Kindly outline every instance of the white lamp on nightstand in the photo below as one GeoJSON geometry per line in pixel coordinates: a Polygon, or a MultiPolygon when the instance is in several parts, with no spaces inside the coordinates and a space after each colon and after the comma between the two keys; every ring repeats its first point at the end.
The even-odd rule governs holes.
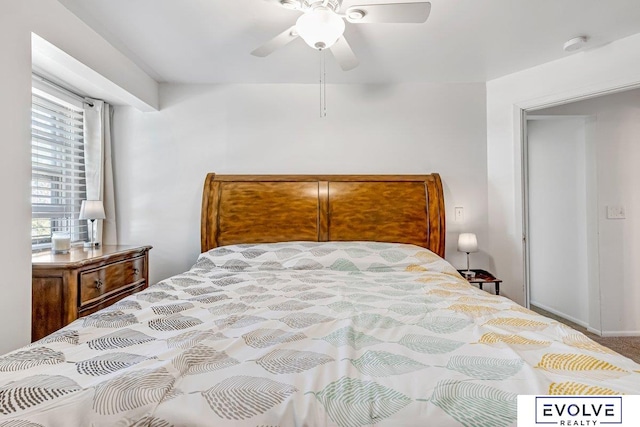
{"type": "Polygon", "coordinates": [[[460,233],[458,241],[458,251],[467,253],[467,269],[464,273],[465,277],[472,277],[476,274],[470,270],[469,265],[469,254],[472,252],[478,252],[478,247],[477,238],[474,233],[460,233]]]}
{"type": "MultiPolygon", "coordinates": [[[[102,201],[98,200],[83,200],[81,206],[79,217],[80,220],[91,220],[91,236],[89,245],[90,248],[99,247],[100,243],[94,243],[94,224],[96,219],[105,219],[106,217],[102,201]]],[[[85,247],[87,244],[85,242],[85,247]]]]}

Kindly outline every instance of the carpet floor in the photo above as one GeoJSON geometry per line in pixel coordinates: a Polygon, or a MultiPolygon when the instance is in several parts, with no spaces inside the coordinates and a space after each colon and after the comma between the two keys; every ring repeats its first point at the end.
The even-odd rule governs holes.
{"type": "Polygon", "coordinates": [[[584,334],[591,339],[608,348],[639,363],[640,363],[640,337],[601,337],[588,331],[583,327],[563,318],[549,312],[538,307],[530,306],[531,310],[546,317],[553,319],[569,326],[584,334]]]}

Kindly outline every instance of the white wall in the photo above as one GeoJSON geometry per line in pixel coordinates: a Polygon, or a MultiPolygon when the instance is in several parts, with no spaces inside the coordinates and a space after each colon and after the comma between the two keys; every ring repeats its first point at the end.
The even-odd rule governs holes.
{"type": "Polygon", "coordinates": [[[487,147],[489,252],[492,258],[492,267],[503,280],[504,295],[521,304],[525,304],[523,249],[522,167],[521,127],[521,109],[546,106],[568,100],[640,84],[640,33],[595,49],[571,55],[563,59],[545,64],[488,82],[487,87],[487,147]]]}
{"type": "Polygon", "coordinates": [[[640,179],[640,90],[634,90],[570,104],[540,111],[540,114],[566,115],[575,114],[595,116],[595,123],[591,127],[595,144],[597,175],[597,217],[599,233],[598,247],[600,275],[602,328],[604,335],[640,335],[640,312],[637,305],[640,300],[640,277],[637,271],[640,264],[640,195],[638,188],[640,179]],[[606,206],[623,206],[626,211],[626,219],[606,219],[606,206]]]}
{"type": "MultiPolygon", "coordinates": [[[[200,214],[202,187],[207,172],[248,174],[271,173],[420,174],[439,171],[443,179],[448,220],[447,258],[458,266],[464,266],[464,255],[455,251],[458,231],[477,232],[481,251],[487,246],[486,215],[487,210],[485,84],[332,85],[327,87],[328,117],[318,118],[318,85],[215,85],[213,86],[161,85],[161,112],[142,113],[131,108],[116,108],[114,142],[116,187],[120,242],[126,244],[151,244],[151,282],[188,269],[195,261],[200,249],[200,214]],[[465,206],[466,221],[463,225],[452,222],[454,206],[465,206]]],[[[479,268],[486,267],[486,255],[472,253],[472,264],[479,268]]]]}
{"type": "Polygon", "coordinates": [[[527,121],[528,139],[527,143],[528,175],[529,246],[530,303],[584,326],[589,324],[589,302],[587,248],[587,172],[585,118],[531,120],[527,121]]]}
{"type": "Polygon", "coordinates": [[[31,210],[29,197],[30,191],[30,147],[31,63],[30,41],[31,37],[28,25],[23,17],[23,2],[5,2],[0,13],[0,50],[3,56],[0,68],[0,128],[4,130],[0,142],[3,151],[0,160],[0,197],[3,207],[0,211],[0,223],[4,225],[2,233],[2,245],[0,245],[0,269],[3,273],[0,282],[0,354],[30,342],[31,306],[31,248],[30,244],[31,210]]]}
{"type": "Polygon", "coordinates": [[[48,39],[97,71],[125,86],[131,91],[152,101],[155,82],[141,73],[140,69],[104,41],[92,30],[55,0],[21,0],[2,2],[0,17],[0,50],[3,54],[0,69],[0,126],[3,130],[2,151],[0,158],[0,196],[3,208],[0,212],[0,222],[4,225],[0,253],[0,271],[4,272],[0,286],[0,325],[0,354],[30,342],[31,308],[30,177],[31,43],[31,33],[35,32],[48,39]]]}

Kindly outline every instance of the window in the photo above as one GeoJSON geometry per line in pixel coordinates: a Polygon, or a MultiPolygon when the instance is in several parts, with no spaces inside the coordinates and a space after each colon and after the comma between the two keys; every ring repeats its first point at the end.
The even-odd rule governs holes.
{"type": "Polygon", "coordinates": [[[69,231],[72,241],[87,240],[87,228],[86,221],[79,221],[78,217],[82,200],[86,198],[86,186],[84,152],[83,113],[82,103],[66,100],[64,96],[56,96],[55,91],[47,91],[37,87],[34,80],[32,95],[32,180],[31,189],[32,211],[32,249],[46,247],[51,241],[52,231],[69,231]]]}

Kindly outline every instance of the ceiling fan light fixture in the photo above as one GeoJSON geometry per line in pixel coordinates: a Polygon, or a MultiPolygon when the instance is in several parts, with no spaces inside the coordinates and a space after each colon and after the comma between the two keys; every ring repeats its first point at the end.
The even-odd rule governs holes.
{"type": "Polygon", "coordinates": [[[311,47],[320,50],[330,48],[343,34],[345,30],[345,23],[341,17],[331,10],[325,7],[318,7],[310,11],[299,17],[296,23],[296,29],[300,37],[311,47]]]}

